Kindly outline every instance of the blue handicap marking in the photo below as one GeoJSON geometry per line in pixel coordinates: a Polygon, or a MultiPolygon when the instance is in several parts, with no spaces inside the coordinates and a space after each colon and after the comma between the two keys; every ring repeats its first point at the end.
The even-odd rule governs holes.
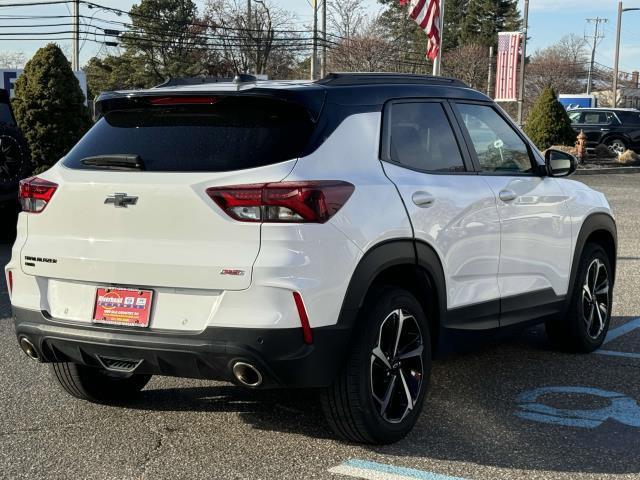
{"type": "Polygon", "coordinates": [[[565,426],[587,428],[596,428],[606,421],[611,419],[628,426],[640,428],[640,405],[633,399],[620,393],[593,388],[578,386],[550,386],[527,391],[518,396],[517,401],[519,410],[516,415],[524,419],[545,423],[565,426]],[[540,398],[547,394],[576,394],[591,395],[609,400],[609,406],[598,409],[564,409],[552,407],[539,401],[540,398]]]}
{"type": "MultiPolygon", "coordinates": [[[[640,329],[640,318],[639,317],[609,331],[603,343],[603,345],[612,341],[637,329],[640,329]]],[[[640,359],[640,353],[615,351],[603,349],[600,349],[593,352],[597,354],[618,357],[640,359]]]]}

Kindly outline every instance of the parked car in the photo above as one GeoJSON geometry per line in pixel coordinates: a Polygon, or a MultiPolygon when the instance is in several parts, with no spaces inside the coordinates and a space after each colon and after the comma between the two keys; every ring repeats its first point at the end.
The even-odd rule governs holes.
{"type": "Polygon", "coordinates": [[[594,148],[599,144],[605,144],[613,153],[620,154],[629,149],[640,152],[640,111],[636,109],[615,108],[586,108],[567,111],[574,130],[578,133],[582,130],[587,135],[587,148],[594,148]]]}
{"type": "Polygon", "coordinates": [[[44,174],[22,181],[18,234],[6,272],[18,341],[27,356],[50,365],[53,380],[72,396],[94,402],[123,402],[137,394],[154,374],[226,380],[251,388],[319,387],[323,409],[335,433],[353,442],[390,443],[409,433],[422,410],[434,353],[450,350],[462,338],[545,322],[547,335],[558,348],[590,353],[601,345],[609,328],[616,263],[616,225],[604,195],[566,177],[576,169],[575,157],[553,149],[541,154],[493,100],[453,79],[413,75],[380,74],[333,74],[320,81],[278,82],[238,78],[232,82],[100,94],[96,104],[99,120],[65,157],[44,174]]]}
{"type": "Polygon", "coordinates": [[[30,158],[25,140],[18,128],[11,107],[8,92],[0,88],[0,223],[4,226],[0,231],[0,240],[4,241],[8,238],[13,238],[13,231],[16,221],[16,217],[19,210],[18,197],[18,189],[19,181],[29,175],[32,169],[30,158]]]}

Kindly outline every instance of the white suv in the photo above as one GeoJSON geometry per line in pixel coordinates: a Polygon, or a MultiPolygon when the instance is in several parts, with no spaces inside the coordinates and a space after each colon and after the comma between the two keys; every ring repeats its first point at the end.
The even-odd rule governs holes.
{"type": "Polygon", "coordinates": [[[138,393],[154,374],[227,380],[251,387],[320,387],[324,412],[337,434],[354,442],[392,443],[408,433],[418,418],[428,384],[432,357],[472,334],[544,322],[551,341],[564,349],[587,353],[601,346],[609,325],[616,258],[616,228],[606,197],[580,183],[560,178],[574,172],[576,159],[559,151],[547,151],[544,157],[490,99],[456,80],[408,75],[372,74],[333,74],[318,82],[271,82],[239,77],[235,81],[102,94],[96,102],[98,121],[82,140],[48,172],[22,182],[18,234],[6,272],[18,340],[23,350],[37,361],[50,363],[54,378],[72,396],[96,402],[122,401],[138,393]]]}

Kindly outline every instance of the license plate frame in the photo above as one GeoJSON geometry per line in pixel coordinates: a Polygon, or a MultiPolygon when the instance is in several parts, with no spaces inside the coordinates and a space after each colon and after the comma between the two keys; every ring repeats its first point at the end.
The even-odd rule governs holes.
{"type": "Polygon", "coordinates": [[[126,287],[97,287],[95,293],[92,320],[94,324],[136,328],[148,328],[150,323],[153,303],[154,291],[150,289],[142,289],[126,287]]]}

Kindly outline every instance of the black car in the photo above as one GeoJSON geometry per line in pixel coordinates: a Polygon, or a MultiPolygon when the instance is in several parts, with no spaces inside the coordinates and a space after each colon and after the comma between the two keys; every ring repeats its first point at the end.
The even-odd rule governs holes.
{"type": "Polygon", "coordinates": [[[582,129],[587,137],[587,148],[594,148],[599,144],[604,144],[615,153],[620,154],[629,149],[640,152],[640,111],[635,109],[613,108],[589,108],[587,109],[577,109],[567,111],[574,129],[578,134],[582,129]]]}
{"type": "Polygon", "coordinates": [[[21,179],[29,176],[32,170],[32,166],[26,142],[17,125],[12,111],[8,92],[0,88],[0,241],[4,241],[12,238],[15,225],[15,220],[18,210],[18,186],[21,179]]]}

